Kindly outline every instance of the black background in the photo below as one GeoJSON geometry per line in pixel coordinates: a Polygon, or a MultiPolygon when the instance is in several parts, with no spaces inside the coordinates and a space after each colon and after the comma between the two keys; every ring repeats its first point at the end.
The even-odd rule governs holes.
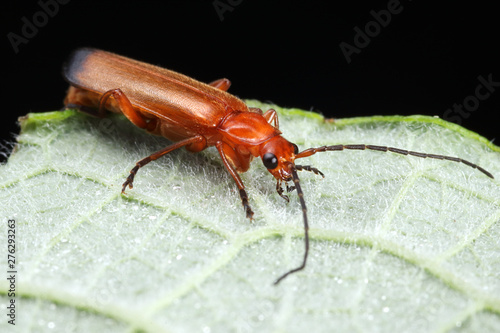
{"type": "MultiPolygon", "coordinates": [[[[73,0],[58,6],[57,12],[39,24],[38,32],[19,45],[17,54],[7,36],[22,35],[23,16],[31,23],[42,9],[38,1],[8,1],[2,8],[4,70],[2,76],[2,140],[12,140],[18,131],[16,118],[29,112],[51,111],[61,108],[67,86],[61,75],[61,66],[72,50],[84,46],[96,47],[169,68],[206,82],[225,76],[233,82],[230,92],[240,97],[270,101],[285,107],[296,107],[319,112],[329,117],[341,118],[354,116],[423,114],[444,117],[446,110],[474,95],[479,76],[492,75],[493,81],[500,82],[500,73],[497,63],[500,58],[498,13],[493,3],[440,1],[439,4],[419,1],[401,0],[398,14],[393,14],[389,23],[371,38],[370,42],[347,62],[339,46],[342,41],[354,45],[355,27],[364,30],[367,23],[375,20],[370,11],[380,12],[396,0],[341,3],[330,1],[257,1],[245,0],[191,1],[109,1],[73,0]]],[[[462,125],[492,140],[497,137],[500,111],[500,86],[466,118],[460,117],[462,125]]],[[[56,0],[42,0],[53,4],[56,0]]]]}

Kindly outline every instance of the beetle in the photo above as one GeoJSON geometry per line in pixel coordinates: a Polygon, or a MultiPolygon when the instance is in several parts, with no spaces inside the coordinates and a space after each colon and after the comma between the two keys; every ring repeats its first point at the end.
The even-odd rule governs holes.
{"type": "Polygon", "coordinates": [[[236,183],[247,218],[252,219],[254,214],[250,206],[244,184],[238,174],[247,171],[254,157],[260,157],[264,165],[277,181],[276,192],[288,202],[288,196],[284,194],[283,183],[288,193],[296,189],[302,210],[304,230],[304,252],[302,263],[279,277],[274,283],[277,284],[286,277],[305,268],[309,251],[309,227],[306,204],[297,171],[309,171],[324,177],[323,173],[312,166],[295,164],[295,160],[313,155],[319,152],[351,150],[373,150],[463,163],[494,179],[493,175],[478,165],[457,157],[429,154],[391,147],[361,144],[343,144],[310,148],[299,152],[297,145],[286,140],[279,129],[279,120],[275,110],[270,109],[265,112],[257,108],[248,107],[243,101],[227,92],[231,84],[229,80],[222,79],[206,84],[179,73],[101,50],[83,47],[74,51],[63,68],[63,76],[70,85],[64,101],[65,108],[73,108],[102,118],[107,111],[122,113],[135,125],[152,134],[163,136],[174,143],[138,161],[123,184],[122,193],[128,187],[132,190],[134,178],[140,168],[164,155],[182,147],[192,152],[199,152],[211,146],[215,146],[225,167],[236,183]],[[293,185],[287,186],[291,180],[293,185]]]}

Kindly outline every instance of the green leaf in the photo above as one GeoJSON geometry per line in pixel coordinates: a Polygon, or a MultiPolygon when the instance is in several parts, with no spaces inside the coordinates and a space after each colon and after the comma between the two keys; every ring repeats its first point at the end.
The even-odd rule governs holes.
{"type": "MultiPolygon", "coordinates": [[[[500,332],[500,148],[462,127],[434,118],[421,116],[357,118],[331,121],[311,112],[277,108],[283,135],[302,149],[332,144],[365,143],[461,157],[485,168],[498,178],[492,179],[464,164],[370,151],[323,152],[299,161],[319,168],[326,177],[300,172],[311,229],[311,249],[306,269],[273,286],[274,279],[301,263],[304,246],[302,215],[296,192],[291,192],[288,204],[275,193],[275,181],[258,159],[243,177],[255,215],[252,222],[246,219],[236,187],[213,147],[195,155],[180,149],[140,169],[132,189],[121,195],[121,185],[137,161],[169,144],[165,139],[148,135],[117,114],[101,120],[72,111],[30,114],[21,121],[22,129],[16,148],[7,164],[0,166],[1,233],[4,273],[7,269],[7,218],[16,221],[16,327],[7,323],[10,283],[4,278],[0,280],[1,332],[109,332],[479,332],[500,332]]],[[[266,109],[271,106],[248,100],[251,105],[266,109]]]]}

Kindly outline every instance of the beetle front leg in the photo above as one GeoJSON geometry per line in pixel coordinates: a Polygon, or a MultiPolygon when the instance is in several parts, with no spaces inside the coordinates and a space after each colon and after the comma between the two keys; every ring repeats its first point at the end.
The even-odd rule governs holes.
{"type": "MultiPolygon", "coordinates": [[[[245,187],[240,177],[231,164],[229,160],[226,155],[224,148],[225,147],[223,142],[219,141],[215,145],[222,159],[224,165],[233,178],[236,183],[238,187],[241,200],[246,213],[246,218],[252,219],[254,213],[251,208],[248,201],[248,196],[245,190],[245,187]]],[[[230,147],[225,149],[231,149],[230,147]]]]}

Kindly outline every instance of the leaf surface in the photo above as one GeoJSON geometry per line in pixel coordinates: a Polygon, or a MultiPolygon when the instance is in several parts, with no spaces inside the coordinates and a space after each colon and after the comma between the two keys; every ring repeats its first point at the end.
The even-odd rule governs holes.
{"type": "MultiPolygon", "coordinates": [[[[272,106],[280,114],[280,128],[286,138],[299,146],[300,150],[324,145],[365,143],[461,157],[483,167],[497,177],[493,180],[464,164],[370,151],[324,152],[297,162],[319,168],[325,175],[325,179],[308,172],[299,173],[308,209],[311,241],[310,256],[306,269],[285,279],[277,287],[272,284],[277,277],[300,264],[304,247],[302,214],[296,193],[292,191],[288,204],[275,193],[275,181],[257,158],[248,172],[242,175],[255,216],[253,222],[246,220],[236,187],[213,147],[195,155],[180,149],[140,169],[132,188],[121,195],[121,185],[137,161],[169,144],[165,139],[149,135],[118,115],[100,120],[72,111],[29,114],[23,121],[17,147],[7,164],[0,166],[1,238],[6,255],[7,219],[16,220],[17,316],[15,328],[4,317],[0,322],[1,332],[256,332],[455,332],[500,331],[500,148],[474,133],[440,119],[422,116],[357,118],[329,121],[314,113],[272,106]]],[[[0,304],[6,314],[9,285],[5,279],[0,280],[0,304]]],[[[269,105],[248,101],[252,105],[267,109],[269,105]]]]}

